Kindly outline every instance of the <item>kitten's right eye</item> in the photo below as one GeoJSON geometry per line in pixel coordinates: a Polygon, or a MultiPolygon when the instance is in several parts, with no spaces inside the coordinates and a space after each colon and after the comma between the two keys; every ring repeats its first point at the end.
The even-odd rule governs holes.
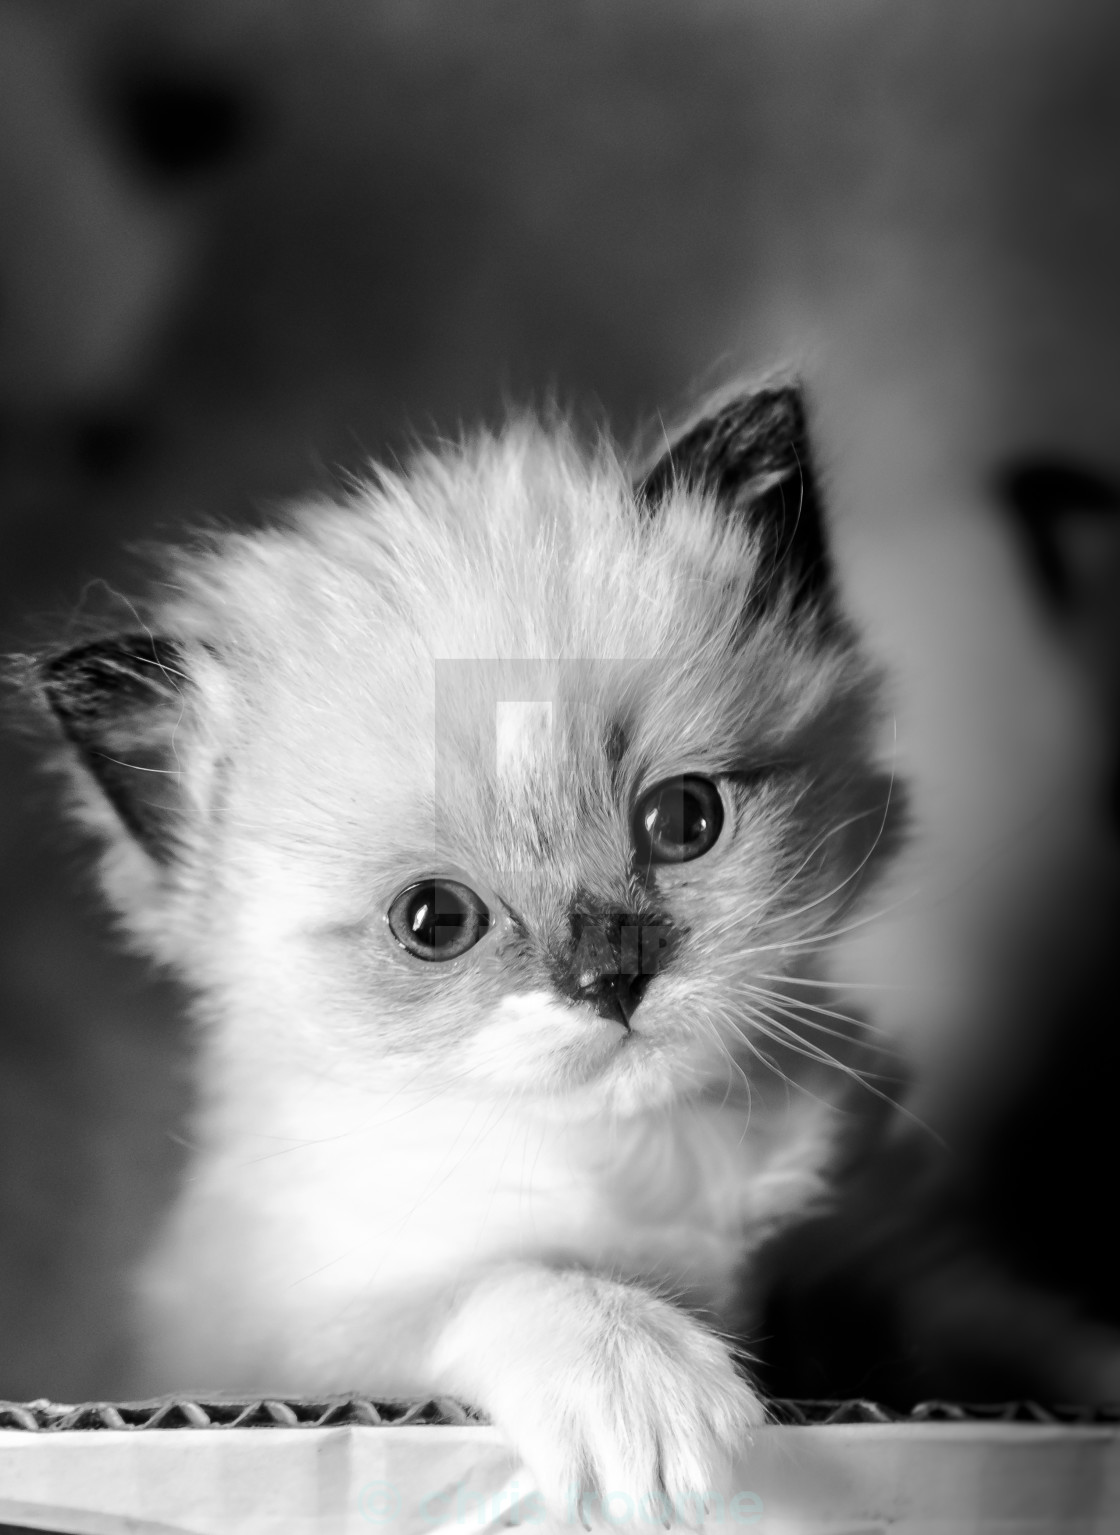
{"type": "Polygon", "coordinates": [[[704,855],[717,841],[723,826],[724,814],[719,790],[711,780],[695,775],[685,775],[657,785],[643,796],[635,809],[632,826],[635,848],[642,863],[684,863],[704,855]]]}
{"type": "Polygon", "coordinates": [[[464,884],[450,880],[426,880],[407,887],[396,896],[388,909],[387,920],[394,937],[413,956],[421,960],[440,962],[454,959],[471,949],[485,933],[490,923],[490,912],[478,896],[464,884]]]}

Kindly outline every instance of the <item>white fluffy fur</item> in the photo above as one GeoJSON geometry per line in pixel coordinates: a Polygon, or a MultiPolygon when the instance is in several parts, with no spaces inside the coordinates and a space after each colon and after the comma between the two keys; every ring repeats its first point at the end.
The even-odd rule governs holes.
{"type": "Polygon", "coordinates": [[[705,1489],[762,1409],[717,1336],[752,1246],[814,1194],[830,1137],[820,1080],[798,1095],[752,1054],[750,974],[794,967],[841,911],[868,844],[868,738],[874,686],[847,635],[820,644],[778,599],[752,626],[742,621],[764,572],[747,527],[698,497],[676,492],[652,520],[636,507],[624,469],[608,448],[587,460],[565,435],[522,425],[355,489],[345,505],[306,505],[273,530],[221,538],[204,552],[176,557],[170,598],[150,622],[183,645],[193,683],[177,742],[191,812],[182,860],[159,872],[124,838],[111,839],[106,886],[140,942],[176,966],[198,991],[203,1022],[194,1167],[141,1283],[150,1346],[141,1390],[456,1393],[488,1411],[524,1451],[554,1502],[580,1488],[679,1498],[705,1489]],[[673,964],[652,980],[630,1032],[552,991],[542,957],[577,888],[619,905],[633,898],[628,808],[642,788],[686,770],[724,783],[726,829],[707,858],[658,872],[658,899],[685,935],[673,964]],[[439,873],[464,880],[488,902],[495,925],[474,951],[446,965],[422,965],[394,943],[383,913],[408,881],[439,873]],[[608,762],[603,735],[622,721],[622,762],[608,762]],[[499,706],[520,701],[549,707],[511,713],[502,748],[499,706]],[[777,762],[782,772],[757,782],[734,775],[777,762]]]}

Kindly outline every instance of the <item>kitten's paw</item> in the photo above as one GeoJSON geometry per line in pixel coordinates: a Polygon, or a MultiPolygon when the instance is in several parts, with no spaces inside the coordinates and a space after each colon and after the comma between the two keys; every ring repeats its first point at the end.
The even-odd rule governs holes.
{"type": "Polygon", "coordinates": [[[536,1466],[535,1452],[551,1481],[545,1495],[562,1507],[567,1518],[589,1528],[630,1523],[639,1528],[701,1525],[709,1498],[720,1491],[732,1461],[742,1449],[749,1429],[764,1419],[757,1397],[737,1374],[723,1344],[688,1315],[638,1292],[624,1292],[609,1298],[607,1323],[600,1338],[588,1338],[582,1351],[574,1349],[545,1389],[533,1447],[524,1438],[526,1458],[536,1466]]]}
{"type": "Polygon", "coordinates": [[[479,1402],[514,1442],[535,1474],[551,1514],[567,1524],[589,1528],[700,1526],[709,1497],[717,1493],[749,1430],[765,1419],[759,1399],[736,1371],[724,1344],[691,1316],[639,1289],[584,1274],[523,1269],[494,1276],[462,1306],[441,1342],[437,1360],[452,1389],[479,1402]]]}

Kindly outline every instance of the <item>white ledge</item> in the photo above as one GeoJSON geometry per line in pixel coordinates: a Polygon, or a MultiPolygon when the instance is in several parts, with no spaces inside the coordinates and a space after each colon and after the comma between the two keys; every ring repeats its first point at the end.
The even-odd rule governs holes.
{"type": "MultiPolygon", "coordinates": [[[[0,1522],[75,1535],[372,1535],[488,1535],[520,1521],[524,1530],[546,1529],[530,1474],[492,1427],[417,1425],[381,1427],[72,1430],[48,1433],[0,1429],[0,1522]]],[[[706,1528],[714,1535],[752,1529],[767,1535],[1114,1535],[1120,1527],[1120,1426],[983,1423],[894,1423],[765,1427],[757,1431],[726,1486],[713,1490],[706,1528]]],[[[629,1510],[619,1495],[594,1522],[603,1529],[661,1530],[648,1509],[629,1510]]]]}

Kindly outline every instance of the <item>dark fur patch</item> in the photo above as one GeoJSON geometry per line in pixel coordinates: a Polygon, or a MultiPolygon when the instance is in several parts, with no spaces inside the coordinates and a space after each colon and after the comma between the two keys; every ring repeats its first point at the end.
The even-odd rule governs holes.
{"type": "Polygon", "coordinates": [[[627,746],[627,737],[625,729],[619,721],[611,721],[606,727],[603,734],[603,750],[607,761],[612,768],[617,768],[625,753],[627,746]]]}
{"type": "Polygon", "coordinates": [[[175,847],[182,808],[179,763],[175,746],[175,731],[181,721],[190,687],[182,650],[173,640],[147,634],[127,634],[86,644],[48,661],[42,669],[42,685],[47,700],[68,740],[76,747],[125,826],[158,861],[169,862],[175,847]]]}
{"type": "Polygon", "coordinates": [[[802,392],[792,386],[762,389],[731,400],[684,431],[639,482],[636,494],[654,510],[676,484],[713,494],[728,511],[747,518],[762,542],[763,570],[778,579],[764,581],[757,594],[764,604],[767,591],[789,583],[796,607],[812,600],[823,613],[832,611],[833,577],[825,539],[823,510],[812,467],[802,392]]]}
{"type": "Polygon", "coordinates": [[[237,156],[248,143],[257,124],[257,105],[238,81],[154,63],[131,70],[112,81],[106,92],[107,113],[125,148],[141,172],[160,186],[182,185],[218,171],[237,156]]]}
{"type": "Polygon", "coordinates": [[[587,984],[586,976],[640,975],[649,976],[655,974],[669,963],[678,941],[677,930],[665,914],[651,910],[633,911],[605,905],[586,892],[580,892],[572,903],[568,915],[568,936],[552,958],[553,981],[564,996],[578,996],[587,984]]]}
{"type": "Polygon", "coordinates": [[[1024,544],[1036,583],[1055,609],[1068,608],[1073,596],[1071,575],[1063,546],[1062,526],[1072,514],[1100,518],[1120,516],[1120,485],[1084,467],[1059,459],[1038,458],[1013,461],[1001,469],[994,478],[997,496],[1017,521],[1024,535],[1024,544]]]}

